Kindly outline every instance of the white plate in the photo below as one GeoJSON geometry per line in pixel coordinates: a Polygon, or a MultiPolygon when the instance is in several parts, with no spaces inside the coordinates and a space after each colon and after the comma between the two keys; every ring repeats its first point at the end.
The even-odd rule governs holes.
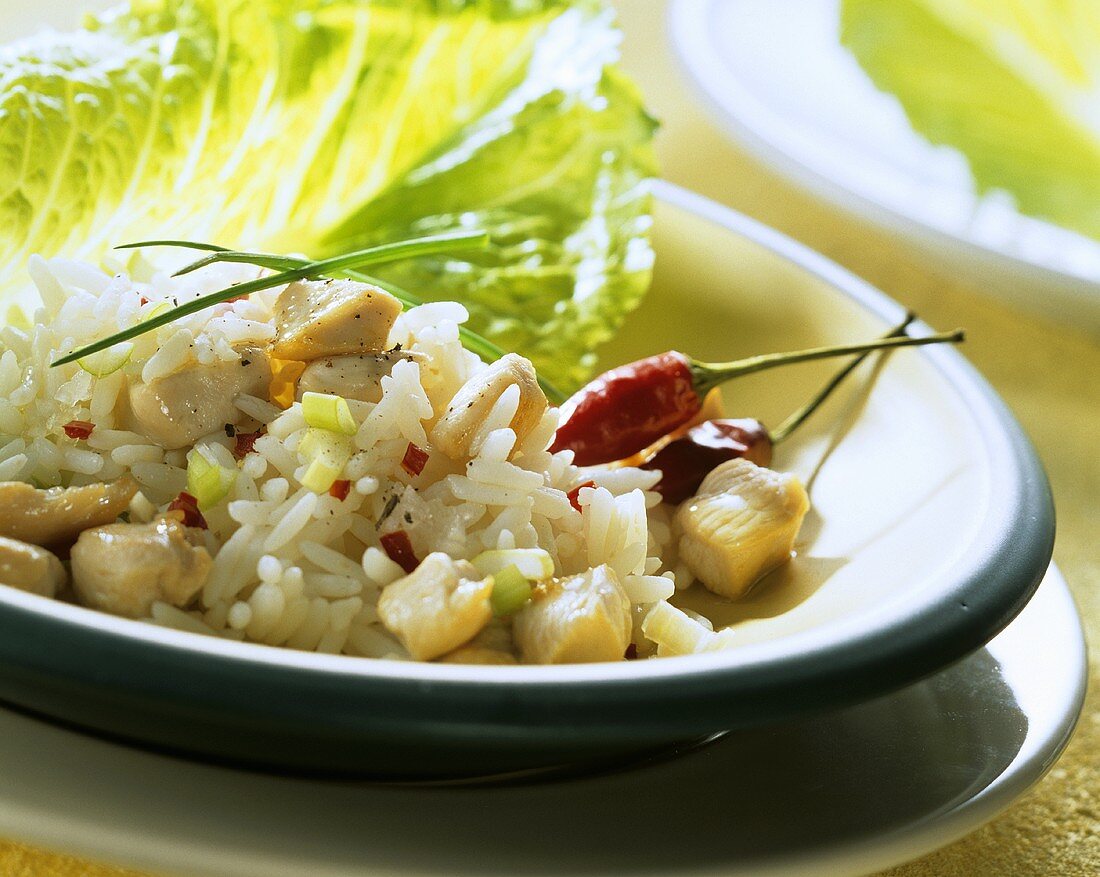
{"type": "Polygon", "coordinates": [[[818,195],[919,245],[947,271],[960,271],[992,293],[1100,332],[1100,243],[1016,212],[1008,196],[978,198],[965,159],[953,149],[933,146],[913,132],[897,100],[879,91],[838,41],[839,0],[674,0],[670,8],[670,27],[680,57],[725,129],[767,164],[818,195]]]}
{"type": "Polygon", "coordinates": [[[1041,777],[1063,749],[1082,705],[1086,660],[1079,621],[1062,576],[1052,567],[1031,603],[988,647],[922,683],[866,704],[781,725],[736,733],[679,758],[597,777],[505,787],[457,788],[402,788],[281,778],[207,766],[122,747],[0,709],[0,834],[120,864],[181,874],[343,877],[362,874],[419,877],[489,873],[530,874],[791,875],[861,874],[908,860],[948,843],[990,819],[1041,777]]]}

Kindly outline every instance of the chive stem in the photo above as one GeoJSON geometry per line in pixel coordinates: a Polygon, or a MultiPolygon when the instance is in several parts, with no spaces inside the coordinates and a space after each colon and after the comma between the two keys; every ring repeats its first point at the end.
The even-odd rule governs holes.
{"type": "Polygon", "coordinates": [[[690,367],[694,377],[694,386],[700,396],[728,380],[783,365],[878,350],[943,343],[960,343],[966,337],[961,329],[951,332],[921,337],[899,337],[887,338],[865,343],[824,347],[791,352],[766,354],[726,363],[707,363],[691,360],[690,367]]]}
{"type": "Polygon", "coordinates": [[[74,351],[52,362],[51,367],[66,364],[140,335],[224,301],[310,277],[368,264],[374,264],[450,251],[460,246],[485,247],[490,239],[485,231],[459,231],[381,245],[323,260],[305,263],[299,267],[231,286],[183,304],[134,326],[74,351]]]}
{"type": "MultiPolygon", "coordinates": [[[[787,438],[805,422],[846,378],[854,370],[870,355],[870,351],[865,351],[857,356],[849,363],[837,372],[814,396],[782,422],[775,430],[771,431],[770,436],[773,445],[780,443],[787,438]]],[[[903,336],[907,328],[917,318],[914,312],[908,311],[904,320],[883,337],[888,338],[903,336]]]]}

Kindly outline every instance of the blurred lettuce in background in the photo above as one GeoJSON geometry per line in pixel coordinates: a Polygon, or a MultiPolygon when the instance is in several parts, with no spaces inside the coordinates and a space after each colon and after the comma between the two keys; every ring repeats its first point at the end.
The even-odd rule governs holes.
{"type": "Polygon", "coordinates": [[[1100,0],[841,0],[841,39],[879,88],[898,97],[914,128],[931,142],[958,148],[968,159],[979,193],[998,188],[1010,192],[1023,212],[1100,239],[1100,0]]]}
{"type": "Polygon", "coordinates": [[[615,69],[620,35],[604,2],[584,0],[132,0],[69,34],[48,34],[0,49],[0,296],[23,284],[25,261],[34,252],[98,260],[111,245],[155,237],[204,239],[231,246],[327,256],[347,249],[456,226],[487,228],[494,240],[487,252],[385,267],[376,273],[427,298],[455,298],[469,305],[474,329],[533,358],[545,375],[568,389],[587,377],[597,344],[609,337],[647,288],[652,260],[647,179],[656,173],[650,143],[654,126],[633,86],[615,69]]]}

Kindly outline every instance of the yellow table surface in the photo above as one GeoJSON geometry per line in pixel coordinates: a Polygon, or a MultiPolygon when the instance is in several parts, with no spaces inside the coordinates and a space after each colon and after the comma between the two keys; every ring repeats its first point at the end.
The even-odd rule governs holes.
{"type": "MultiPolygon", "coordinates": [[[[1074,592],[1090,644],[1100,641],[1100,343],[1072,330],[1002,305],[977,287],[937,272],[936,262],[894,238],[791,187],[726,140],[711,123],[667,44],[664,2],[618,0],[625,34],[624,63],[641,85],[651,109],[664,123],[658,140],[664,177],[755,217],[818,250],[917,311],[931,324],[944,329],[963,325],[969,332],[964,352],[1008,402],[1035,443],[1052,481],[1058,515],[1055,558],[1074,592]]],[[[1065,877],[1100,875],[1100,685],[1095,654],[1090,660],[1093,681],[1075,737],[1054,769],[1027,795],[988,826],[923,859],[883,873],[892,877],[1065,877]]],[[[32,849],[17,842],[0,843],[0,874],[4,877],[139,877],[133,872],[32,849]]]]}

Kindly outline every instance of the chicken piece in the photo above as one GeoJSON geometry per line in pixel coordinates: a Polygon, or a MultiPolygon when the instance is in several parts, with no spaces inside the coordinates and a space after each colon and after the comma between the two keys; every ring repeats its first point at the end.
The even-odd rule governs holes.
{"type": "Polygon", "coordinates": [[[441,663],[463,664],[470,665],[514,665],[518,663],[514,655],[500,650],[473,645],[467,645],[459,648],[445,655],[439,659],[441,663]]]}
{"type": "Polygon", "coordinates": [[[517,410],[509,425],[517,435],[517,443],[522,442],[540,421],[547,408],[547,399],[538,383],[534,368],[530,361],[514,353],[504,356],[470,378],[459,390],[433,429],[431,439],[433,445],[455,461],[470,457],[472,439],[500,397],[511,385],[518,385],[520,394],[517,410]]]}
{"type": "Polygon", "coordinates": [[[353,281],[328,279],[323,281],[298,281],[290,284],[279,296],[274,306],[276,337],[271,349],[274,357],[286,360],[310,361],[324,357],[366,353],[377,353],[385,350],[389,333],[403,307],[395,297],[373,285],[353,281]]]}
{"type": "Polygon", "coordinates": [[[148,524],[118,523],[83,532],[71,551],[73,585],[79,602],[86,606],[133,619],[147,617],[154,601],[163,601],[178,607],[185,607],[205,584],[212,566],[212,559],[201,543],[201,532],[170,518],[163,518],[148,524]]]}
{"type": "Polygon", "coordinates": [[[492,577],[482,578],[475,568],[466,561],[456,561],[444,553],[436,552],[427,556],[412,573],[388,585],[383,591],[378,604],[378,612],[384,626],[398,638],[415,660],[431,660],[454,650],[471,640],[487,625],[493,615],[489,600],[493,585],[492,577]]]}
{"type": "Polygon", "coordinates": [[[514,653],[513,641],[510,627],[503,619],[495,618],[476,636],[464,645],[440,658],[440,663],[450,663],[476,665],[514,665],[518,663],[514,653]]]}
{"type": "Polygon", "coordinates": [[[315,360],[307,365],[298,381],[296,398],[300,401],[305,392],[323,393],[365,402],[377,403],[382,397],[381,379],[390,373],[395,363],[402,360],[420,360],[424,358],[422,354],[394,349],[380,353],[327,357],[315,360]]]}
{"type": "Polygon", "coordinates": [[[40,547],[16,540],[0,537],[0,583],[15,588],[49,598],[55,597],[57,593],[67,582],[67,574],[61,562],[54,554],[40,547]]]}
{"type": "Polygon", "coordinates": [[[208,365],[195,365],[147,383],[133,383],[129,391],[129,427],[167,450],[189,446],[201,437],[222,429],[227,424],[237,425],[245,416],[234,404],[237,397],[245,393],[267,399],[272,376],[271,367],[267,357],[259,348],[249,347],[240,349],[240,361],[222,361],[208,365]]]}
{"type": "Polygon", "coordinates": [[[719,465],[703,480],[697,495],[682,503],[673,522],[679,535],[679,555],[694,575],[712,592],[731,599],[743,597],[761,577],[790,559],[793,543],[809,507],[806,491],[795,476],[776,472],[743,459],[735,459],[719,465]]]}
{"type": "Polygon", "coordinates": [[[551,581],[542,594],[537,593],[532,601],[516,614],[513,623],[513,635],[523,663],[548,664],[577,663],[622,660],[631,638],[632,621],[630,601],[612,569],[605,564],[575,576],[551,581]]]}
{"type": "Polygon", "coordinates": [[[131,500],[137,492],[137,484],[128,476],[108,484],[100,483],[80,487],[39,489],[22,482],[0,482],[0,536],[44,547],[68,546],[86,529],[112,523],[128,508],[131,500]]]}

